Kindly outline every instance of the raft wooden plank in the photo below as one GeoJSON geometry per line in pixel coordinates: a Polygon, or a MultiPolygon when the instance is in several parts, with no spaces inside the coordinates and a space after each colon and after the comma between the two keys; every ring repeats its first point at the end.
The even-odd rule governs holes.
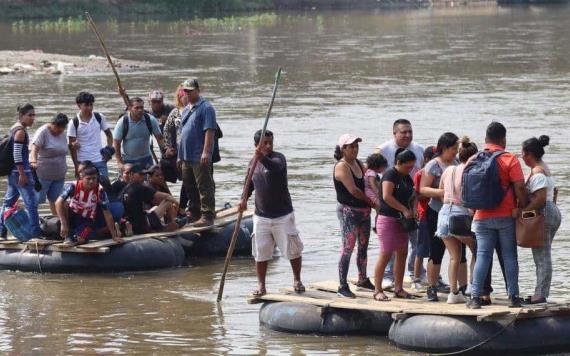
{"type": "Polygon", "coordinates": [[[30,240],[25,242],[24,244],[29,247],[44,246],[45,246],[62,243],[61,242],[60,240],[54,240],[36,239],[32,239],[30,240]]]}
{"type": "Polygon", "coordinates": [[[221,210],[216,212],[216,219],[219,219],[227,217],[233,215],[237,214],[239,211],[238,207],[236,206],[237,207],[233,207],[226,209],[221,210]]]}
{"type": "Polygon", "coordinates": [[[46,250],[54,251],[58,252],[79,253],[97,253],[95,254],[103,253],[107,253],[110,251],[109,247],[91,248],[86,249],[81,246],[71,246],[63,244],[55,244],[46,247],[46,250]]]}
{"type": "Polygon", "coordinates": [[[20,244],[21,242],[19,240],[15,239],[8,239],[6,240],[0,240],[0,246],[4,246],[11,245],[20,244]]]}

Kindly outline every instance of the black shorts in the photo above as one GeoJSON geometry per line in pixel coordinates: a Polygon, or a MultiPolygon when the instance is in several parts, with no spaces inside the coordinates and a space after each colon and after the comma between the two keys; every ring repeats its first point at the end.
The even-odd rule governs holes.
{"type": "Polygon", "coordinates": [[[158,216],[154,211],[151,211],[146,214],[148,222],[152,231],[160,231],[164,228],[163,227],[161,220],[158,216]]]}

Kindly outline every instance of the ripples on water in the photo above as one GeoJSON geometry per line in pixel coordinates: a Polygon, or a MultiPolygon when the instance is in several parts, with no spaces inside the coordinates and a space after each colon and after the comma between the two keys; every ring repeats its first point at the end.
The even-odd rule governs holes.
{"type": "MultiPolygon", "coordinates": [[[[221,142],[223,159],[216,167],[218,204],[236,201],[251,152],[253,132],[261,126],[277,65],[283,66],[286,71],[269,126],[275,133],[275,147],[288,157],[290,185],[299,226],[306,247],[304,279],[310,281],[336,278],[336,261],[340,243],[331,178],[333,149],[338,135],[348,131],[362,136],[361,159],[390,137],[393,119],[407,117],[413,122],[416,142],[433,145],[441,133],[448,130],[468,135],[481,146],[486,124],[498,119],[508,126],[508,149],[518,152],[520,142],[533,135],[548,134],[552,140],[546,156],[560,186],[560,207],[564,216],[569,213],[568,156],[570,145],[566,138],[570,133],[568,95],[570,81],[568,7],[497,8],[491,7],[387,12],[333,12],[279,15],[275,24],[229,33],[219,32],[188,35],[183,31],[170,32],[166,23],[145,31],[142,27],[128,23],[118,23],[119,32],[102,28],[113,56],[163,63],[164,67],[149,73],[141,71],[121,74],[130,95],[145,95],[150,89],[159,87],[170,92],[186,77],[200,77],[204,95],[214,102],[225,136],[221,142]]],[[[110,275],[37,275],[8,272],[0,273],[0,351],[15,353],[138,353],[348,354],[397,351],[382,338],[293,336],[261,329],[257,317],[258,306],[246,305],[245,297],[256,284],[251,260],[235,260],[231,266],[221,311],[214,302],[222,261],[193,261],[191,267],[159,272],[110,275]]],[[[122,106],[111,73],[91,75],[72,74],[59,77],[2,77],[2,130],[10,125],[17,104],[30,100],[37,106],[38,126],[57,111],[74,114],[74,94],[86,88],[97,96],[96,108],[114,121],[122,106]]],[[[99,54],[100,49],[90,33],[58,34],[36,33],[13,35],[9,24],[0,25],[2,49],[33,49],[77,55],[99,54]]],[[[554,244],[553,296],[567,296],[570,271],[564,253],[570,246],[567,222],[565,218],[554,244]]],[[[287,260],[277,260],[270,266],[268,280],[271,291],[287,286],[291,277],[287,260]]],[[[520,249],[521,289],[530,295],[534,284],[534,268],[529,250],[520,249]]],[[[378,245],[373,235],[370,249],[369,270],[376,260],[378,245]]]]}

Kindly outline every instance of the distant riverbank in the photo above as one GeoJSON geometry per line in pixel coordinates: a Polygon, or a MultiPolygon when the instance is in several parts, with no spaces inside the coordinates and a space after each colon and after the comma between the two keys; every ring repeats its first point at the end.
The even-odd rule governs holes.
{"type": "Polygon", "coordinates": [[[175,19],[179,18],[236,12],[271,10],[299,10],[365,8],[411,8],[431,6],[433,4],[467,4],[481,0],[461,0],[457,1],[447,0],[179,0],[175,1],[163,0],[45,0],[41,1],[33,0],[3,0],[2,10],[0,14],[0,19],[15,21],[23,19],[49,19],[81,16],[86,10],[96,17],[136,18],[141,17],[150,17],[175,19]]]}

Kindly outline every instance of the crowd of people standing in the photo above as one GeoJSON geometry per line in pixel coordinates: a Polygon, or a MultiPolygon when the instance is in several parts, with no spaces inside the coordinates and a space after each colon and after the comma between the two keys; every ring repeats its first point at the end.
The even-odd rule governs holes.
{"type": "Polygon", "coordinates": [[[556,205],[555,182],[543,158],[549,139],[547,135],[528,139],[522,143],[520,156],[531,171],[526,180],[517,156],[506,151],[507,130],[500,122],[492,122],[487,128],[483,150],[479,151],[476,145],[466,137],[460,138],[452,132],[442,133],[436,145],[424,148],[414,143],[411,122],[401,119],[394,122],[393,129],[394,139],[385,143],[363,163],[358,158],[360,137],[344,133],[339,139],[334,156],[336,160],[333,179],[337,200],[337,213],[341,227],[342,245],[339,267],[339,297],[355,298],[346,279],[353,249],[357,244],[358,287],[374,291],[374,299],[378,301],[390,301],[384,289],[393,288],[393,298],[415,298],[403,286],[406,263],[414,286],[426,287],[427,301],[439,301],[438,292],[446,287],[441,280],[440,272],[445,250],[450,254],[448,269],[449,282],[447,304],[466,303],[467,307],[476,309],[490,304],[492,259],[493,251],[497,251],[511,306],[517,307],[524,303],[544,303],[549,294],[552,275],[551,244],[562,219],[556,205]],[[544,242],[532,250],[536,268],[537,283],[534,295],[525,299],[519,298],[517,244],[514,223],[529,211],[544,216],[544,242]],[[374,273],[374,285],[370,281],[366,272],[367,251],[371,228],[372,210],[376,211],[374,224],[379,240],[380,252],[374,273]],[[472,253],[471,264],[467,263],[467,247],[472,253]],[[423,258],[428,258],[427,271],[423,267],[423,258]]]}

